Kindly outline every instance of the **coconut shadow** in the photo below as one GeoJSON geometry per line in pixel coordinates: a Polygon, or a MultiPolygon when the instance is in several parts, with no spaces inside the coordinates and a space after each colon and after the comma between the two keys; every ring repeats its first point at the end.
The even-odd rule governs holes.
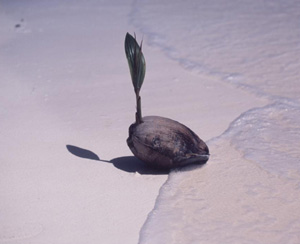
{"type": "Polygon", "coordinates": [[[137,158],[133,156],[127,156],[119,157],[109,160],[104,160],[100,159],[98,155],[93,152],[89,150],[85,149],[72,145],[66,145],[67,150],[73,155],[82,158],[113,164],[115,168],[129,173],[133,173],[157,175],[167,174],[171,171],[169,170],[158,170],[147,167],[147,165],[143,162],[137,158]]]}

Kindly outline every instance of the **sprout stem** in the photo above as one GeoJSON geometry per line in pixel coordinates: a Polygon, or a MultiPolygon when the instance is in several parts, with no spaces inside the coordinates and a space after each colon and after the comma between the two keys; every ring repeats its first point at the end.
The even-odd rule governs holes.
{"type": "Polygon", "coordinates": [[[141,106],[141,97],[139,95],[139,91],[136,91],[136,101],[137,105],[136,120],[136,124],[140,124],[143,123],[142,117],[141,106]]]}

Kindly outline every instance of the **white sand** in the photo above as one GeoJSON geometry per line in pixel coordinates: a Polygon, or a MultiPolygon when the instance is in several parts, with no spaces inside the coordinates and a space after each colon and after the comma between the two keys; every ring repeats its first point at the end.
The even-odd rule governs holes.
{"type": "Polygon", "coordinates": [[[110,163],[77,157],[67,150],[66,144],[90,150],[104,160],[108,160],[132,155],[126,144],[128,127],[133,122],[135,110],[134,95],[124,51],[123,44],[126,32],[134,30],[127,23],[130,6],[130,1],[115,4],[108,1],[82,1],[33,1],[29,2],[15,1],[0,2],[0,75],[1,79],[0,100],[1,133],[0,146],[0,243],[137,243],[139,231],[154,203],[160,187],[167,178],[167,175],[143,175],[127,172],[119,159],[116,164],[119,168],[110,163]]]}

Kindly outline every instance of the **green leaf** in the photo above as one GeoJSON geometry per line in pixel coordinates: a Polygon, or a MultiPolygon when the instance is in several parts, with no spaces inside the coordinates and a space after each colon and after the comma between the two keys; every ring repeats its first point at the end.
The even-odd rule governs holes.
{"type": "Polygon", "coordinates": [[[136,92],[139,92],[142,86],[144,80],[146,68],[146,65],[143,53],[142,52],[142,42],[140,46],[139,46],[134,37],[133,37],[128,33],[126,34],[125,43],[125,51],[128,62],[129,67],[132,81],[134,88],[136,92]]]}

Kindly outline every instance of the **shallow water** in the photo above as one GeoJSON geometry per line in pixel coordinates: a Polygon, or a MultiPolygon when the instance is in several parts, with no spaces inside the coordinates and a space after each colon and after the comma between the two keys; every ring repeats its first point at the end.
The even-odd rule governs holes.
{"type": "Polygon", "coordinates": [[[300,112],[300,108],[298,104],[288,103],[276,102],[261,108],[257,108],[246,112],[234,121],[232,123],[228,129],[222,136],[231,141],[232,145],[242,152],[244,158],[251,160],[256,163],[264,169],[273,174],[282,177],[296,180],[300,183],[300,112]]]}
{"type": "Polygon", "coordinates": [[[270,104],[260,108],[253,108],[243,113],[231,123],[226,131],[217,137],[208,141],[212,155],[207,165],[203,167],[194,167],[171,173],[168,180],[161,190],[154,209],[150,214],[141,231],[140,243],[300,243],[300,211],[296,204],[300,201],[300,88],[299,82],[300,72],[300,2],[295,0],[281,1],[204,1],[155,1],[137,1],[133,7],[131,21],[147,38],[149,44],[160,49],[171,59],[175,60],[186,69],[197,74],[212,76],[257,96],[267,98],[270,104]]]}
{"type": "Polygon", "coordinates": [[[140,31],[146,35],[149,44],[161,48],[169,58],[176,60],[186,68],[197,73],[212,75],[229,82],[245,88],[260,95],[282,97],[287,97],[300,101],[300,86],[297,85],[300,73],[300,38],[299,17],[300,2],[296,0],[278,1],[256,1],[246,0],[240,1],[236,0],[232,1],[197,1],[193,0],[183,1],[155,1],[137,1],[132,14],[132,21],[140,31]]]}

